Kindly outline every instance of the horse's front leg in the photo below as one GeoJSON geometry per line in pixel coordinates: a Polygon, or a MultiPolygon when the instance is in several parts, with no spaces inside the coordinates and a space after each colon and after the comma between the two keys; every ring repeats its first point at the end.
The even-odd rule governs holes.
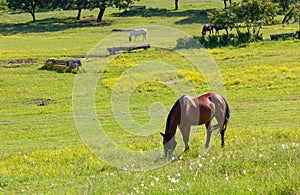
{"type": "Polygon", "coordinates": [[[185,149],[184,152],[188,151],[189,149],[189,143],[188,145],[190,133],[190,127],[191,129],[190,125],[182,125],[184,126],[180,126],[181,134],[182,132],[183,140],[185,145],[185,149]]]}
{"type": "Polygon", "coordinates": [[[210,120],[209,122],[204,125],[206,125],[207,137],[205,147],[208,148],[209,146],[211,135],[212,131],[211,122],[210,120]]]}

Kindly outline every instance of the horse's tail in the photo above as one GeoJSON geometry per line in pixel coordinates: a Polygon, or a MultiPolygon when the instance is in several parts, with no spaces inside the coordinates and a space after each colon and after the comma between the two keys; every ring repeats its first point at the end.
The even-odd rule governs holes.
{"type": "Polygon", "coordinates": [[[223,126],[222,131],[225,131],[227,127],[227,124],[229,120],[230,116],[230,111],[228,103],[224,97],[222,97],[225,102],[226,106],[225,116],[223,126]]]}

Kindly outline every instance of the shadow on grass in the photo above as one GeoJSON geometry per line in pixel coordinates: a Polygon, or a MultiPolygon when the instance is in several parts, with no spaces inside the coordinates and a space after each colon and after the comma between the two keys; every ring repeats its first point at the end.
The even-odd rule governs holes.
{"type": "Polygon", "coordinates": [[[82,20],[77,20],[74,18],[57,18],[51,17],[53,18],[42,19],[44,20],[38,20],[35,22],[30,22],[14,24],[2,23],[0,23],[0,34],[4,35],[5,36],[7,35],[27,33],[32,33],[51,32],[60,31],[72,28],[88,27],[101,26],[108,26],[112,24],[113,22],[112,20],[108,20],[98,23],[95,18],[86,18],[82,20]]]}
{"type": "MultiPolygon", "coordinates": [[[[73,17],[65,18],[60,18],[52,17],[41,20],[37,20],[36,22],[29,21],[31,22],[19,23],[15,24],[5,23],[0,23],[0,34],[6,36],[6,35],[31,33],[52,32],[60,31],[72,28],[90,27],[101,26],[108,26],[113,24],[113,20],[105,20],[99,23],[97,22],[95,18],[86,18],[81,20],[77,20],[73,17]]],[[[207,16],[207,12],[211,12],[213,10],[192,10],[176,11],[164,9],[154,8],[150,8],[146,9],[134,9],[123,11],[125,12],[111,14],[115,17],[133,17],[137,16],[146,17],[152,17],[156,16],[165,17],[182,17],[184,18],[174,23],[181,25],[197,23],[209,23],[209,20],[207,16]]],[[[17,15],[14,17],[18,17],[17,15]]]]}
{"type": "Polygon", "coordinates": [[[120,17],[132,17],[136,16],[147,17],[153,17],[157,16],[164,17],[185,17],[185,18],[176,22],[176,24],[180,24],[182,25],[186,24],[201,23],[207,23],[210,21],[209,20],[206,13],[211,12],[213,11],[209,9],[205,10],[191,10],[177,11],[165,9],[155,8],[149,8],[145,9],[135,9],[127,10],[121,13],[117,13],[113,14],[113,16],[120,17]]]}
{"type": "Polygon", "coordinates": [[[240,47],[245,47],[247,43],[262,41],[262,37],[254,37],[252,36],[248,33],[240,33],[239,35],[231,34],[227,35],[225,34],[218,36],[220,35],[205,36],[207,37],[200,36],[196,36],[189,38],[182,38],[177,40],[177,44],[174,50],[181,49],[189,49],[210,48],[225,47],[229,46],[240,47]]]}

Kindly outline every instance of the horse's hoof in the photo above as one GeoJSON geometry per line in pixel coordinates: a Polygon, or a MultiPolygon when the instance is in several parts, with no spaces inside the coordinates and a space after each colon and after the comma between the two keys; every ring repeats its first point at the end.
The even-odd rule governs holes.
{"type": "Polygon", "coordinates": [[[189,146],[185,148],[184,152],[187,152],[189,150],[189,146]]]}

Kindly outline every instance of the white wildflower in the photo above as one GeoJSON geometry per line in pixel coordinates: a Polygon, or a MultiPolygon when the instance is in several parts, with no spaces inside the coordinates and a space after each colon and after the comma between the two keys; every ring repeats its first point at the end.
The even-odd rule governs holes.
{"type": "Polygon", "coordinates": [[[159,178],[157,177],[153,177],[156,182],[160,181],[159,180],[159,178]]]}
{"type": "Polygon", "coordinates": [[[294,147],[298,147],[300,145],[297,143],[293,142],[292,145],[294,147]]]}
{"type": "Polygon", "coordinates": [[[288,144],[284,143],[283,145],[282,143],[282,148],[287,150],[288,148],[288,144]]]}
{"type": "Polygon", "coordinates": [[[227,175],[225,179],[228,183],[229,180],[229,177],[227,175]]]}
{"type": "Polygon", "coordinates": [[[137,187],[133,187],[133,190],[138,193],[139,193],[139,188],[137,187]]]}
{"type": "Polygon", "coordinates": [[[179,179],[173,178],[172,178],[169,180],[173,183],[179,183],[179,179]]]}

